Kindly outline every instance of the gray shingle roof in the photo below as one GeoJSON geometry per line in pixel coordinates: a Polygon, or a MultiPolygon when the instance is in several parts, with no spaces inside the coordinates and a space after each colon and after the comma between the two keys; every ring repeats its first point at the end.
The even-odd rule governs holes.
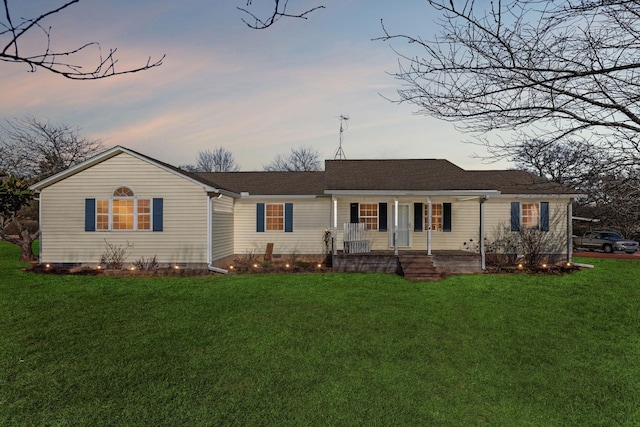
{"type": "Polygon", "coordinates": [[[253,195],[322,195],[326,192],[345,190],[360,191],[465,191],[496,190],[504,194],[576,194],[575,190],[567,188],[527,172],[518,170],[497,170],[467,171],[446,160],[440,159],[391,159],[387,160],[326,160],[324,172],[249,172],[195,173],[190,175],[215,187],[237,193],[246,192],[253,195]]]}
{"type": "Polygon", "coordinates": [[[203,173],[194,173],[193,175],[215,187],[224,189],[236,193],[247,192],[252,195],[323,195],[325,187],[325,172],[271,172],[264,171],[262,172],[225,172],[203,173]]]}

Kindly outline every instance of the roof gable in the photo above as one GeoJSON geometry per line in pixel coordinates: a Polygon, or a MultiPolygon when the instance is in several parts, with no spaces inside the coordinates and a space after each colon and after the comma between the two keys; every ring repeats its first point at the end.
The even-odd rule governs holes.
{"type": "Polygon", "coordinates": [[[219,189],[211,187],[210,183],[206,182],[191,174],[176,167],[152,158],[132,150],[120,146],[116,146],[92,157],[83,162],[69,168],[34,184],[30,188],[35,191],[40,191],[56,183],[90,168],[96,165],[122,154],[127,154],[141,160],[174,174],[191,181],[203,187],[208,191],[217,192],[219,189]]]}

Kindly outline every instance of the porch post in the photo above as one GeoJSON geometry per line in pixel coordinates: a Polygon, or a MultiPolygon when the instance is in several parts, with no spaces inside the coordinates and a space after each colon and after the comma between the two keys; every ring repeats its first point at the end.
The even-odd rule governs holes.
{"type": "Polygon", "coordinates": [[[479,247],[481,258],[481,268],[483,271],[486,270],[486,264],[485,241],[484,239],[485,235],[484,203],[486,202],[487,196],[483,196],[479,198],[480,206],[480,213],[479,243],[479,247]]]}
{"type": "Polygon", "coordinates": [[[572,200],[571,198],[567,206],[567,262],[572,262],[572,251],[573,253],[572,237],[573,233],[572,220],[573,213],[572,212],[572,200]]]}
{"type": "Polygon", "coordinates": [[[428,209],[427,216],[427,255],[430,256],[432,255],[432,201],[430,197],[428,197],[427,200],[427,205],[428,209]]]}
{"type": "Polygon", "coordinates": [[[398,200],[396,197],[394,200],[394,213],[395,211],[394,220],[394,231],[393,229],[394,237],[394,255],[398,255],[397,233],[398,231],[398,200]]]}
{"type": "Polygon", "coordinates": [[[337,199],[334,195],[332,199],[333,203],[333,235],[332,239],[333,245],[333,255],[337,255],[337,199]]]}

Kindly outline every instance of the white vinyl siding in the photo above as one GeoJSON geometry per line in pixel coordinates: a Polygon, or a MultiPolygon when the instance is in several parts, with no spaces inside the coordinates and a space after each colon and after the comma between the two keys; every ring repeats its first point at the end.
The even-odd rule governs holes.
{"type": "Polygon", "coordinates": [[[542,197],[538,199],[534,197],[508,198],[507,196],[490,198],[485,204],[485,236],[488,243],[494,241],[500,230],[510,230],[511,218],[511,202],[518,202],[522,204],[529,204],[533,203],[538,204],[542,201],[549,202],[549,224],[550,228],[549,232],[558,233],[564,239],[566,239],[567,225],[567,206],[570,199],[551,199],[542,197]]]}
{"type": "Polygon", "coordinates": [[[114,245],[134,244],[128,252],[127,262],[133,262],[143,257],[156,257],[160,263],[207,263],[207,197],[203,187],[177,175],[125,153],[116,156],[67,178],[44,189],[41,194],[42,263],[97,263],[105,249],[105,240],[114,245]],[[116,231],[84,232],[85,199],[90,198],[101,200],[112,198],[113,190],[121,186],[127,186],[133,189],[137,197],[148,199],[159,197],[164,199],[163,232],[116,231]]]}
{"type": "Polygon", "coordinates": [[[258,198],[236,199],[234,207],[234,252],[240,255],[249,253],[264,254],[267,243],[274,243],[273,254],[289,254],[293,253],[300,254],[316,255],[324,253],[324,243],[323,238],[324,230],[329,227],[330,220],[331,198],[289,198],[284,197],[278,200],[270,199],[262,200],[258,198]],[[293,232],[256,232],[256,207],[257,203],[274,204],[293,203],[293,232]]]}
{"type": "Polygon", "coordinates": [[[220,199],[216,198],[213,199],[212,224],[213,224],[212,235],[212,261],[221,259],[234,254],[234,199],[223,195],[220,199]]]}

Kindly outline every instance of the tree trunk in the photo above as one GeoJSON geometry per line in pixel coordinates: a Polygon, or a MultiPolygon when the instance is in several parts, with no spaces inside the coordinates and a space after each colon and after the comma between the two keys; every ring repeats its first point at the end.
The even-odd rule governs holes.
{"type": "Polygon", "coordinates": [[[20,232],[21,238],[17,243],[21,249],[21,253],[20,262],[31,262],[36,260],[35,256],[32,249],[32,245],[34,240],[37,235],[31,235],[28,229],[21,229],[20,232]]]}

